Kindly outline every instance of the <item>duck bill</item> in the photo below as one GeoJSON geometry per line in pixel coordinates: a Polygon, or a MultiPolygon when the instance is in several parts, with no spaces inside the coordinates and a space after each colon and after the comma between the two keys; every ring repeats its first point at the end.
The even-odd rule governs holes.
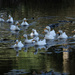
{"type": "Polygon", "coordinates": [[[72,33],[75,33],[75,31],[72,31],[72,33]]]}
{"type": "Polygon", "coordinates": [[[27,20],[24,20],[25,23],[27,20]]]}
{"type": "Polygon", "coordinates": [[[20,37],[23,38],[24,38],[24,36],[20,37]]]}
{"type": "Polygon", "coordinates": [[[0,17],[3,18],[5,17],[0,17]]]}
{"type": "Polygon", "coordinates": [[[19,23],[16,24],[19,25],[19,23]]]}
{"type": "Polygon", "coordinates": [[[18,42],[15,43],[18,44],[18,42]]]}
{"type": "Polygon", "coordinates": [[[48,28],[43,29],[46,30],[48,28]]]}
{"type": "Polygon", "coordinates": [[[58,35],[60,32],[57,32],[58,35]]]}
{"type": "Polygon", "coordinates": [[[10,16],[9,19],[11,18],[10,16]]]}

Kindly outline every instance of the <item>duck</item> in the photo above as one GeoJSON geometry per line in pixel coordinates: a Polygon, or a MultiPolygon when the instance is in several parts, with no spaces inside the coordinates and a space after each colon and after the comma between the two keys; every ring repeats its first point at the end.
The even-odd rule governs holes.
{"type": "Polygon", "coordinates": [[[39,40],[39,37],[35,37],[34,39],[33,37],[33,41],[35,41],[35,46],[41,46],[46,45],[46,40],[45,39],[41,40],[39,40]]]}
{"type": "Polygon", "coordinates": [[[39,35],[39,33],[35,30],[37,29],[32,29],[32,32],[30,34],[31,37],[35,37],[39,35]]]}
{"type": "Polygon", "coordinates": [[[50,35],[55,37],[56,35],[54,28],[51,32],[51,28],[49,26],[45,26],[47,27],[43,30],[49,30],[47,31],[51,34],[50,35]]]}
{"type": "Polygon", "coordinates": [[[21,29],[18,27],[19,23],[20,22],[16,21],[15,25],[11,25],[10,28],[11,31],[19,31],[21,29]]]}
{"type": "Polygon", "coordinates": [[[13,21],[13,16],[12,18],[10,14],[8,17],[9,19],[5,22],[12,23],[13,23],[14,19],[13,21]]]}
{"type": "Polygon", "coordinates": [[[26,38],[24,42],[27,44],[34,43],[36,41],[31,41],[34,39],[28,39],[27,34],[25,34],[22,36],[26,38]]]}
{"type": "Polygon", "coordinates": [[[16,44],[12,46],[15,48],[15,47],[20,48],[24,47],[23,43],[20,41],[16,40],[16,44]]]}
{"type": "MultiPolygon", "coordinates": [[[[75,30],[73,30],[72,33],[75,33],[75,30]]],[[[75,37],[75,35],[72,36],[75,37]]]]}
{"type": "Polygon", "coordinates": [[[1,15],[0,20],[0,22],[4,22],[6,20],[3,19],[3,15],[1,15]]]}
{"type": "Polygon", "coordinates": [[[63,39],[68,38],[67,34],[61,30],[60,29],[57,33],[59,34],[57,38],[59,38],[63,39]]]}
{"type": "Polygon", "coordinates": [[[49,40],[51,39],[55,39],[55,37],[53,35],[52,36],[48,30],[45,30],[43,31],[47,33],[45,34],[44,39],[48,40],[47,39],[49,40]]]}
{"type": "Polygon", "coordinates": [[[21,22],[21,26],[29,26],[29,25],[26,18],[24,18],[22,24],[21,22]]]}

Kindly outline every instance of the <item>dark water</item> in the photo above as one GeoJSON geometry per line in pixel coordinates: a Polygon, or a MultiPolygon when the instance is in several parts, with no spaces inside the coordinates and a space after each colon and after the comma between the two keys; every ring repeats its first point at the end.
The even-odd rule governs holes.
{"type": "Polygon", "coordinates": [[[18,20],[19,20],[21,24],[21,21],[25,16],[28,20],[29,18],[28,23],[30,23],[30,25],[26,31],[19,26],[21,29],[22,30],[14,34],[9,30],[10,26],[8,23],[0,23],[0,75],[36,75],[34,74],[32,73],[36,72],[37,74],[37,75],[75,75],[75,40],[74,38],[69,38],[72,37],[74,34],[70,31],[73,31],[75,27],[74,23],[75,13],[75,1],[73,0],[69,1],[69,0],[49,0],[24,0],[26,1],[18,0],[5,0],[0,0],[0,15],[2,14],[4,15],[4,19],[7,20],[9,13],[13,17],[15,21],[18,20]],[[20,50],[16,50],[10,47],[14,44],[15,44],[15,40],[18,39],[24,42],[24,39],[20,37],[25,33],[30,34],[33,27],[34,28],[38,31],[39,35],[40,33],[40,38],[43,39],[43,30],[47,25],[51,25],[52,29],[55,29],[56,33],[59,29],[61,29],[66,32],[66,33],[69,37],[67,41],[63,40],[59,40],[55,42],[53,41],[48,41],[49,45],[46,46],[48,47],[42,46],[44,47],[34,47],[34,45],[26,45],[20,50]],[[43,73],[44,71],[44,74],[43,73]]]}

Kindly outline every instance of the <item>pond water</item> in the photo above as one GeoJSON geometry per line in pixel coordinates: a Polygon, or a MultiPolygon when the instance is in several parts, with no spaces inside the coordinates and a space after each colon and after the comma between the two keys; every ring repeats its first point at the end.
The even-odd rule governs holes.
{"type": "MultiPolygon", "coordinates": [[[[19,21],[20,25],[23,19],[23,18],[27,18],[28,20],[27,22],[31,25],[27,28],[19,26],[19,27],[21,30],[17,32],[14,32],[10,31],[10,24],[5,22],[0,22],[0,75],[75,75],[75,38],[73,38],[74,33],[71,32],[75,29],[75,4],[74,0],[71,0],[71,2],[68,0],[62,0],[64,1],[56,0],[58,1],[52,0],[39,0],[41,1],[35,0],[27,0],[23,1],[19,0],[10,0],[6,1],[2,0],[0,2],[0,15],[2,14],[4,15],[4,19],[7,21],[9,13],[14,19],[14,21],[19,21]],[[60,29],[64,31],[69,37],[68,39],[64,39],[48,40],[46,46],[34,46],[34,44],[24,44],[24,42],[25,38],[22,38],[23,34],[25,34],[29,35],[32,31],[32,29],[36,29],[39,34],[40,34],[39,38],[42,39],[44,38],[45,33],[41,33],[43,32],[45,27],[49,25],[50,27],[56,31],[54,32],[58,32],[60,29]],[[12,45],[14,45],[16,39],[21,40],[24,45],[24,46],[21,50],[12,48],[12,45]]],[[[30,38],[30,36],[27,37],[30,38]]],[[[15,22],[14,23],[15,25],[15,22]]]]}

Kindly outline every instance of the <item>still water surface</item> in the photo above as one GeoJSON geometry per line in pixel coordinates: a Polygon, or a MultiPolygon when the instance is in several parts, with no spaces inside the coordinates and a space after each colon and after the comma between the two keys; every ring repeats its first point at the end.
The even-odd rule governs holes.
{"type": "MultiPolygon", "coordinates": [[[[45,75],[42,73],[45,73],[47,75],[52,75],[52,74],[52,70],[54,74],[53,75],[75,75],[75,40],[72,36],[75,35],[70,31],[73,31],[75,27],[74,21],[75,15],[75,4],[73,0],[71,2],[67,0],[61,1],[61,2],[58,0],[58,2],[54,1],[44,0],[44,2],[41,1],[43,0],[37,1],[39,0],[34,1],[36,0],[27,1],[27,0],[22,2],[17,0],[14,3],[14,0],[11,2],[10,0],[5,2],[1,0],[0,13],[4,15],[4,19],[7,20],[9,13],[13,17],[15,21],[17,20],[23,20],[23,19],[25,16],[28,20],[29,18],[28,23],[31,24],[28,28],[29,29],[25,29],[20,26],[18,26],[22,29],[19,32],[13,33],[9,30],[10,26],[10,24],[6,23],[0,23],[0,75],[36,75],[32,73],[36,73],[35,72],[39,75],[45,75]],[[24,47],[20,50],[16,50],[10,47],[15,44],[15,40],[17,39],[22,41],[23,43],[25,39],[21,38],[24,33],[29,34],[31,33],[32,29],[36,29],[37,31],[40,35],[40,39],[41,39],[45,38],[43,37],[44,33],[42,33],[47,25],[51,25],[52,24],[57,25],[52,27],[56,32],[60,29],[61,29],[66,32],[66,33],[69,37],[67,41],[63,40],[57,40],[56,42],[49,40],[48,43],[50,44],[46,46],[48,47],[43,46],[41,47],[37,47],[32,44],[30,45],[28,44],[27,46],[25,43],[25,47],[24,47]],[[49,74],[47,73],[50,72],[49,74]],[[58,24],[58,28],[57,26],[58,24]]],[[[22,21],[20,21],[21,24],[22,21]]]]}

